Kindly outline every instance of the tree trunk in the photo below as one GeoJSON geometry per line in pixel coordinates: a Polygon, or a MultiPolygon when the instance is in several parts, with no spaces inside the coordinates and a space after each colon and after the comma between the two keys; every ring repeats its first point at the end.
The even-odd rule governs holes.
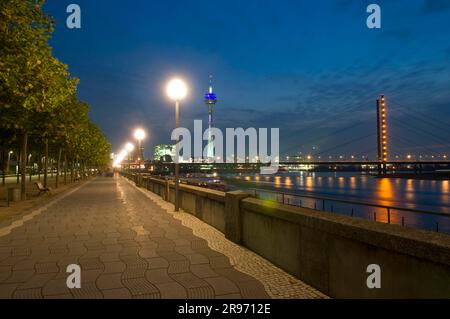
{"type": "Polygon", "coordinates": [[[16,184],[19,184],[20,178],[20,164],[22,160],[22,152],[19,150],[16,160],[16,168],[17,166],[16,177],[17,177],[16,184]]]}
{"type": "Polygon", "coordinates": [[[75,179],[81,179],[80,168],[79,164],[79,160],[77,159],[75,163],[75,179]]]}
{"type": "MultiPolygon", "coordinates": [[[[7,167],[9,163],[9,160],[6,162],[4,157],[3,157],[5,153],[4,152],[2,149],[2,160],[3,166],[2,173],[3,171],[2,178],[2,185],[5,186],[5,179],[7,172],[7,167]]],[[[6,150],[6,156],[10,157],[9,156],[8,150],[6,150]]]]}
{"type": "Polygon", "coordinates": [[[42,162],[42,155],[40,152],[38,155],[38,178],[39,182],[41,180],[41,176],[42,162]]]}
{"type": "Polygon", "coordinates": [[[24,133],[22,146],[21,157],[21,198],[22,200],[26,200],[26,173],[27,155],[26,157],[27,151],[27,140],[28,138],[27,133],[24,133]]]}
{"type": "Polygon", "coordinates": [[[63,165],[64,171],[64,185],[68,184],[67,183],[67,156],[65,152],[64,155],[64,165],[63,163],[64,167],[63,165]]]}
{"type": "Polygon", "coordinates": [[[9,174],[10,172],[10,159],[12,154],[9,153],[9,150],[8,152],[8,157],[6,169],[6,174],[9,174]]]}
{"type": "Polygon", "coordinates": [[[29,182],[33,181],[32,180],[32,171],[33,171],[31,167],[32,165],[31,166],[32,162],[32,155],[31,157],[27,157],[27,159],[30,158],[29,162],[28,160],[28,165],[30,166],[29,175],[29,182]]]}
{"type": "Polygon", "coordinates": [[[56,188],[58,188],[60,171],[60,165],[62,152],[62,148],[60,147],[59,147],[57,163],[56,180],[56,188]]]}
{"type": "Polygon", "coordinates": [[[73,183],[74,175],[74,163],[72,159],[71,164],[71,183],[73,183]]]}
{"type": "Polygon", "coordinates": [[[44,187],[48,188],[48,138],[45,138],[45,153],[44,170],[44,187]]]}

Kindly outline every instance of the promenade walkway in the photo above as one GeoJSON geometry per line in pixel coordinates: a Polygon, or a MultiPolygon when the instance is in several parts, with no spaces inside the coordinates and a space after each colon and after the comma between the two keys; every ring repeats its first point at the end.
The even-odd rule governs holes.
{"type": "Polygon", "coordinates": [[[96,178],[63,194],[44,206],[31,212],[9,225],[3,225],[0,229],[0,298],[249,298],[324,298],[322,294],[279,269],[255,254],[226,240],[221,233],[190,215],[182,212],[174,214],[172,206],[146,191],[139,189],[123,178],[96,178]],[[78,264],[81,268],[81,289],[69,289],[66,285],[67,274],[66,267],[71,264],[78,264]]]}

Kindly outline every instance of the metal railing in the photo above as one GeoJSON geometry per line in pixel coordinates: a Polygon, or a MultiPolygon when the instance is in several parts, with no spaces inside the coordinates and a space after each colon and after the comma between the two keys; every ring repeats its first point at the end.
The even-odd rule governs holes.
{"type": "Polygon", "coordinates": [[[284,204],[293,206],[309,208],[326,212],[330,212],[354,217],[358,217],[374,221],[428,230],[450,234],[450,214],[441,213],[402,207],[374,204],[370,203],[318,196],[307,194],[300,194],[251,188],[250,190],[256,198],[273,201],[284,204]]]}

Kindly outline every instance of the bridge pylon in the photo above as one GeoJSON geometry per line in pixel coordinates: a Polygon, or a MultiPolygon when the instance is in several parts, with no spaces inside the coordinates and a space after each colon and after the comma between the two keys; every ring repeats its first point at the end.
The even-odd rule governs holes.
{"type": "Polygon", "coordinates": [[[377,130],[377,139],[378,161],[378,175],[387,175],[387,159],[388,157],[387,138],[386,103],[384,94],[380,98],[376,100],[377,130]]]}

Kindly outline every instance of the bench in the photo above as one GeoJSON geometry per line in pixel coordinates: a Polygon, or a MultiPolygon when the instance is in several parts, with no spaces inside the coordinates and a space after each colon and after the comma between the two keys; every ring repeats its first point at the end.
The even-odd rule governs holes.
{"type": "Polygon", "coordinates": [[[41,182],[35,182],[35,184],[39,191],[39,195],[41,195],[41,193],[48,193],[49,195],[50,191],[50,188],[46,187],[45,188],[41,182]]]}

